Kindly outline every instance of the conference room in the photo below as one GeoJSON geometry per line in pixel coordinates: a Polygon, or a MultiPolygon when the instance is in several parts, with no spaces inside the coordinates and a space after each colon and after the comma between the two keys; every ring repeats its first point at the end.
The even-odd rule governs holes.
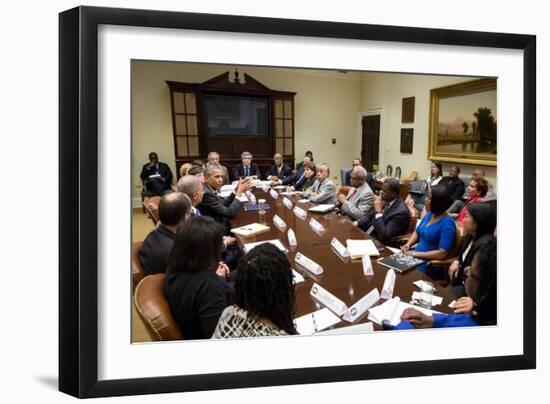
{"type": "Polygon", "coordinates": [[[496,325],[496,210],[497,194],[496,161],[497,83],[492,78],[165,62],[132,61],[132,342],[294,335],[365,333],[414,328],[496,325]]]}

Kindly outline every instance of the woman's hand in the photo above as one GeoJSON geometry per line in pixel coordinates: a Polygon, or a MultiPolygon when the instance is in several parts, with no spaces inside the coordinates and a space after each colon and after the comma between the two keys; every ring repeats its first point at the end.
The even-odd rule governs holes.
{"type": "Polygon", "coordinates": [[[217,269],[216,272],[217,275],[223,278],[225,278],[228,276],[229,276],[230,271],[227,265],[221,261],[220,261],[217,269]]]}
{"type": "Polygon", "coordinates": [[[474,305],[474,300],[469,297],[461,297],[460,299],[455,302],[453,309],[454,309],[454,313],[471,313],[473,309],[474,305]]]}
{"type": "Polygon", "coordinates": [[[226,247],[227,249],[227,247],[235,245],[236,241],[237,240],[233,237],[225,236],[223,238],[223,242],[226,247]]]}
{"type": "Polygon", "coordinates": [[[458,275],[459,269],[459,264],[458,260],[454,260],[451,264],[448,270],[448,274],[450,279],[456,279],[458,275]]]}
{"type": "Polygon", "coordinates": [[[416,328],[428,328],[433,327],[433,317],[426,315],[421,312],[417,310],[412,308],[408,308],[403,312],[401,316],[401,320],[405,321],[409,321],[416,328]]]}

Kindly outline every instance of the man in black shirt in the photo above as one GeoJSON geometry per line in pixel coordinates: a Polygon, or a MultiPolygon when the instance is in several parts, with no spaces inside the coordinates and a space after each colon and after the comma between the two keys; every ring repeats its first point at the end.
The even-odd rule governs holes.
{"type": "Polygon", "coordinates": [[[460,170],[459,166],[454,165],[450,168],[448,176],[442,178],[439,184],[446,187],[453,200],[457,200],[461,199],[464,194],[465,190],[465,186],[463,181],[459,178],[460,170]]]}
{"type": "Polygon", "coordinates": [[[149,162],[143,165],[140,176],[147,190],[154,195],[162,196],[165,192],[170,191],[173,177],[171,170],[167,164],[158,161],[158,154],[152,151],[149,155],[149,162]]]}
{"type": "Polygon", "coordinates": [[[147,235],[143,243],[140,253],[140,260],[143,266],[146,275],[165,272],[172,247],[175,234],[179,225],[187,220],[192,214],[191,205],[191,201],[188,196],[180,192],[172,192],[162,196],[158,207],[160,220],[158,227],[147,235]]]}

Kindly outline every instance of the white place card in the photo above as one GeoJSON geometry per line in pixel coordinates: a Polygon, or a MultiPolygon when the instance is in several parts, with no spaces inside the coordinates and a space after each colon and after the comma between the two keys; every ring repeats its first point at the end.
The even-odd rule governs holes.
{"type": "Polygon", "coordinates": [[[288,232],[287,233],[289,244],[291,246],[296,246],[297,244],[297,242],[295,234],[293,230],[294,229],[289,228],[288,232]]]}
{"type": "Polygon", "coordinates": [[[434,285],[430,283],[423,280],[419,280],[412,283],[420,289],[435,292],[438,290],[432,286],[434,285]]]}
{"type": "Polygon", "coordinates": [[[379,289],[375,288],[349,308],[347,313],[343,317],[343,319],[349,322],[352,322],[361,317],[366,311],[380,300],[380,295],[378,290],[379,289]]]}
{"type": "MultiPolygon", "coordinates": [[[[298,252],[295,257],[295,262],[297,263],[309,271],[316,275],[323,273],[323,268],[318,264],[312,260],[302,254],[298,252]]],[[[290,228],[289,232],[292,230],[290,228]]]]}
{"type": "Polygon", "coordinates": [[[315,282],[310,291],[310,294],[314,299],[337,315],[342,317],[348,310],[346,304],[331,293],[316,283],[315,282]]]}
{"type": "Polygon", "coordinates": [[[340,256],[345,257],[349,257],[349,253],[346,248],[338,239],[334,237],[331,241],[331,245],[337,252],[340,256]]]}
{"type": "Polygon", "coordinates": [[[373,267],[372,264],[371,259],[369,255],[365,255],[362,257],[363,273],[365,276],[369,276],[374,275],[373,267]]]}
{"type": "Polygon", "coordinates": [[[324,226],[318,222],[318,221],[313,218],[311,218],[309,222],[309,224],[315,231],[320,232],[324,232],[325,230],[324,226]]]}
{"type": "Polygon", "coordinates": [[[265,186],[261,189],[266,193],[268,193],[269,189],[269,187],[267,186],[265,186]]]}
{"type": "Polygon", "coordinates": [[[257,203],[257,202],[256,198],[252,192],[248,191],[247,190],[246,194],[251,204],[256,205],[257,203]]]}
{"type": "Polygon", "coordinates": [[[381,294],[382,299],[391,299],[393,295],[394,285],[395,287],[396,276],[395,272],[391,269],[388,269],[383,286],[381,294]]]}
{"type": "Polygon", "coordinates": [[[302,274],[301,274],[293,269],[292,270],[293,278],[293,282],[295,285],[298,284],[302,283],[306,280],[305,279],[302,274]]]}
{"type": "Polygon", "coordinates": [[[305,220],[307,216],[307,212],[301,208],[297,206],[295,206],[293,210],[294,214],[300,218],[300,219],[305,220]]]}
{"type": "Polygon", "coordinates": [[[282,201],[286,208],[290,209],[291,211],[293,207],[293,206],[292,202],[287,198],[285,196],[282,201]]]}
{"type": "Polygon", "coordinates": [[[286,228],[287,225],[286,224],[278,215],[274,215],[273,217],[273,221],[275,225],[282,229],[286,228]]]}
{"type": "Polygon", "coordinates": [[[273,189],[272,188],[269,192],[270,196],[274,199],[277,199],[278,197],[278,193],[273,189]]]}
{"type": "Polygon", "coordinates": [[[297,201],[297,203],[306,204],[304,203],[309,203],[309,200],[307,199],[301,199],[297,201]]]}

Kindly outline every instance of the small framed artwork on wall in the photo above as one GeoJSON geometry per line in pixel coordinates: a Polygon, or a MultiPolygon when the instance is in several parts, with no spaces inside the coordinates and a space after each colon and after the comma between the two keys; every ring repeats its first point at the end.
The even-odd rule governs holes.
{"type": "Polygon", "coordinates": [[[403,153],[407,153],[411,154],[413,151],[413,132],[414,132],[413,128],[402,128],[401,131],[400,148],[400,152],[403,153]]]}

